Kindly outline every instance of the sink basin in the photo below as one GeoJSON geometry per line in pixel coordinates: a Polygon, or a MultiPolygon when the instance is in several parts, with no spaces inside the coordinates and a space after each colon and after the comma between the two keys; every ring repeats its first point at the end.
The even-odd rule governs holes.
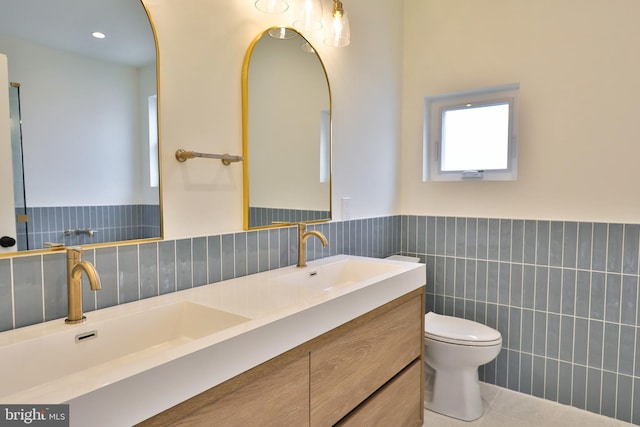
{"type": "Polygon", "coordinates": [[[402,269],[401,265],[393,263],[389,263],[379,260],[367,260],[351,258],[334,262],[312,266],[308,266],[291,273],[285,274],[277,278],[278,281],[302,286],[325,291],[330,291],[342,288],[359,283],[363,283],[374,279],[378,280],[383,275],[387,275],[398,271],[402,269]]]}
{"type": "MultiPolygon", "coordinates": [[[[187,301],[183,301],[130,314],[110,316],[103,319],[93,320],[77,327],[54,323],[51,328],[59,330],[54,333],[19,340],[9,343],[0,343],[0,358],[3,362],[0,368],[0,398],[36,387],[102,365],[105,373],[112,373],[140,360],[152,357],[194,340],[247,321],[247,318],[187,301]]],[[[93,312],[93,317],[99,317],[98,312],[93,312]]]]}

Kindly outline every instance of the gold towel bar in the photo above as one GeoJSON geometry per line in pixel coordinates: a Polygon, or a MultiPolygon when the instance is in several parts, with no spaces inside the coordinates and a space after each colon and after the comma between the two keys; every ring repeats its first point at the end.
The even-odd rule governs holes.
{"type": "Polygon", "coordinates": [[[175,154],[176,159],[181,162],[198,157],[202,158],[219,159],[221,160],[223,164],[228,165],[233,162],[238,162],[243,160],[243,156],[235,156],[227,154],[214,154],[200,153],[192,151],[182,150],[184,149],[178,149],[175,154]]]}

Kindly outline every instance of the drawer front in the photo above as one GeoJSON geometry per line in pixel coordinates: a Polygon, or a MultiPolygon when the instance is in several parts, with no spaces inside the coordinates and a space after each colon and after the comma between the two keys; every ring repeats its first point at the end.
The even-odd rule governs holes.
{"type": "Polygon", "coordinates": [[[359,427],[363,426],[374,427],[386,427],[390,426],[403,427],[414,427],[423,425],[424,410],[420,390],[422,384],[421,379],[421,360],[416,360],[413,364],[372,396],[355,411],[338,424],[341,427],[359,427]]]}
{"type": "Polygon", "coordinates": [[[246,384],[218,398],[216,387],[142,423],[138,426],[155,426],[190,427],[210,426],[239,427],[256,427],[309,426],[309,360],[308,354],[276,369],[269,369],[268,373],[254,377],[251,372],[240,375],[246,384]],[[209,394],[212,400],[204,405],[200,403],[209,401],[209,394]]]}
{"type": "MultiPolygon", "coordinates": [[[[310,366],[311,370],[311,426],[333,425],[421,355],[423,338],[422,324],[423,312],[421,294],[404,303],[339,336],[333,341],[311,352],[310,366]]],[[[415,392],[420,395],[419,386],[415,392]]]]}

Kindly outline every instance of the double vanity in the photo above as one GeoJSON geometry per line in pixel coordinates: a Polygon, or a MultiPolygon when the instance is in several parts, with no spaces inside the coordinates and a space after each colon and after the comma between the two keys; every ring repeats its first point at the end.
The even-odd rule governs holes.
{"type": "Polygon", "coordinates": [[[309,262],[305,268],[287,267],[87,313],[86,323],[67,325],[62,319],[0,333],[0,378],[0,403],[43,404],[69,403],[71,425],[113,426],[142,425],[198,425],[203,419],[218,420],[225,425],[335,425],[361,425],[369,416],[378,421],[392,415],[395,425],[422,425],[422,351],[425,269],[423,264],[340,255],[309,262]]]}

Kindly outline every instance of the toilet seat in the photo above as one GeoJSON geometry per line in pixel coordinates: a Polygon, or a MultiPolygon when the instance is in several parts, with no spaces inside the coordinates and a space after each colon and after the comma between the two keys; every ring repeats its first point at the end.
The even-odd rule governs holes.
{"type": "Polygon", "coordinates": [[[502,341],[501,333],[494,329],[476,322],[450,316],[440,315],[433,312],[430,312],[425,315],[425,337],[431,339],[442,342],[459,345],[472,346],[489,346],[500,345],[502,341]]]}

